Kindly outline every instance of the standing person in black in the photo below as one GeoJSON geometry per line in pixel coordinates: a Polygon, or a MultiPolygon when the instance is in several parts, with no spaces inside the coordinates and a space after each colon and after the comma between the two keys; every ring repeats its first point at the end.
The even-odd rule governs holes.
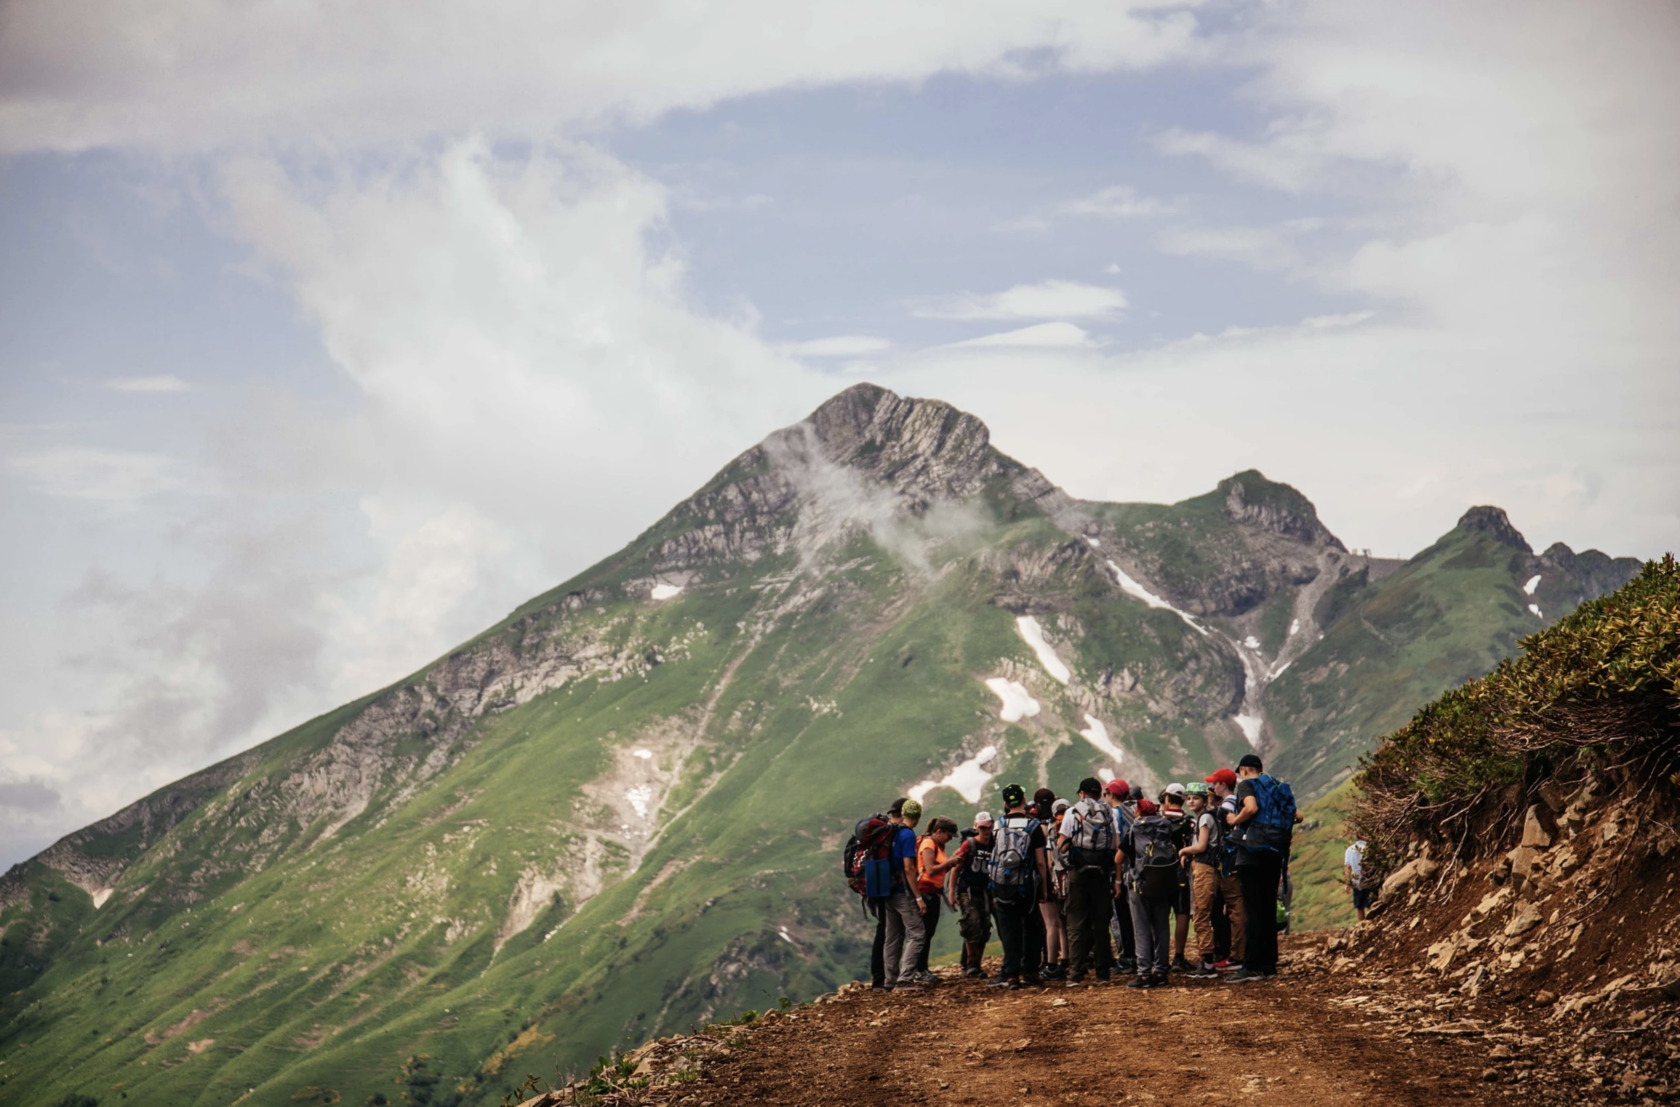
{"type": "MultiPolygon", "coordinates": [[[[1280,845],[1259,845],[1247,831],[1240,831],[1237,870],[1242,892],[1246,925],[1244,967],[1226,979],[1237,984],[1276,976],[1278,965],[1277,922],[1276,917],[1280,879],[1289,848],[1287,837],[1280,845]]],[[[1241,807],[1227,822],[1232,828],[1244,828],[1262,814],[1257,782],[1263,775],[1263,763],[1257,755],[1247,754],[1237,763],[1238,782],[1236,796],[1241,807]]],[[[1268,791],[1275,795],[1277,788],[1287,789],[1287,785],[1274,785],[1267,777],[1268,791]]]]}
{"type": "MultiPolygon", "coordinates": [[[[879,903],[872,903],[870,909],[875,913],[877,924],[872,947],[871,958],[872,990],[885,991],[885,962],[884,953],[886,934],[886,912],[879,903]]],[[[902,809],[908,797],[898,797],[888,809],[888,819],[895,827],[902,823],[902,809]]]]}
{"type": "Polygon", "coordinates": [[[1079,783],[1079,800],[1066,811],[1059,829],[1059,843],[1068,867],[1065,915],[1069,946],[1069,987],[1082,983],[1088,965],[1094,969],[1097,980],[1107,982],[1111,976],[1113,959],[1108,930],[1112,910],[1115,858],[1120,846],[1111,809],[1102,801],[1103,785],[1098,779],[1088,777],[1079,783]]]}
{"type": "Polygon", "coordinates": [[[991,986],[1018,988],[1025,982],[1040,983],[1038,953],[1031,943],[1031,921],[1039,917],[1038,905],[1039,889],[1049,882],[1044,829],[1026,810],[1024,789],[1018,784],[1007,784],[1001,791],[1005,812],[995,823],[988,885],[998,935],[1003,947],[1003,965],[998,976],[990,982],[991,986]]]}
{"type": "MultiPolygon", "coordinates": [[[[1130,973],[1135,969],[1135,941],[1129,901],[1129,893],[1121,878],[1119,862],[1113,886],[1113,921],[1111,925],[1117,958],[1116,964],[1121,972],[1130,973]]],[[[1117,834],[1122,837],[1130,827],[1137,814],[1130,798],[1130,785],[1123,779],[1115,778],[1105,786],[1105,799],[1114,820],[1117,834]]]]}

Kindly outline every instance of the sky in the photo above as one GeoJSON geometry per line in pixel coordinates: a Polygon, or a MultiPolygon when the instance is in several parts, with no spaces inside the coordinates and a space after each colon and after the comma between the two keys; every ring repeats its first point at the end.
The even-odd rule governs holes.
{"type": "Polygon", "coordinates": [[[744,449],[859,379],[954,403],[987,421],[997,446],[1086,499],[1176,502],[1251,466],[1301,489],[1348,546],[1409,557],[1479,502],[1501,505],[1530,540],[1651,558],[1680,545],[1680,12],[1672,3],[1041,0],[847,4],[374,0],[353,5],[256,0],[10,0],[0,11],[0,718],[0,865],[10,864],[160,786],[402,676],[625,543],[744,449]]]}

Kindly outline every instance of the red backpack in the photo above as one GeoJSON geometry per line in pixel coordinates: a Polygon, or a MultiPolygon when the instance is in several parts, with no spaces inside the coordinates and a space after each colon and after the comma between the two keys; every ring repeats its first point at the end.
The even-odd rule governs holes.
{"type": "Polygon", "coordinates": [[[884,899],[892,894],[891,846],[894,832],[898,829],[884,814],[876,813],[859,821],[845,847],[843,858],[843,872],[851,889],[864,899],[884,899]]]}

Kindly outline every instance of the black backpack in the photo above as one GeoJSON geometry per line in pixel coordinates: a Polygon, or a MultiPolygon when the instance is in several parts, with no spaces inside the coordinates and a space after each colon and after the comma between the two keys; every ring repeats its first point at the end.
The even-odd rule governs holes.
{"type": "Polygon", "coordinates": [[[1177,855],[1182,843],[1182,829],[1174,825],[1173,821],[1157,814],[1138,818],[1131,827],[1133,850],[1131,861],[1135,891],[1147,898],[1168,898],[1176,894],[1180,884],[1181,867],[1177,855]]]}

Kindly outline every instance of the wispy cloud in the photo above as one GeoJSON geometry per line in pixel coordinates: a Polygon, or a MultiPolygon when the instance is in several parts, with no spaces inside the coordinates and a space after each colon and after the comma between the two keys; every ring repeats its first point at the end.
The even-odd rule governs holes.
{"type": "Polygon", "coordinates": [[[137,507],[142,501],[161,494],[192,490],[194,482],[185,464],[162,454],[78,445],[63,445],[16,452],[0,458],[0,467],[21,478],[37,492],[48,495],[96,502],[108,507],[126,509],[137,507]]]}
{"type": "Polygon", "coordinates": [[[1088,196],[1067,203],[1062,209],[1067,215],[1097,217],[1108,219],[1131,219],[1162,214],[1173,210],[1173,205],[1159,199],[1141,194],[1130,186],[1118,185],[1102,189],[1088,196]]]}
{"type": "Polygon", "coordinates": [[[787,353],[797,357],[860,357],[887,352],[893,347],[891,341],[882,337],[866,335],[838,335],[814,339],[789,344],[781,348],[787,353]]]}
{"type": "Polygon", "coordinates": [[[925,300],[913,306],[912,314],[921,318],[970,320],[1112,318],[1129,306],[1125,295],[1120,289],[1065,280],[1049,280],[1033,284],[1017,285],[1000,292],[985,294],[967,292],[954,296],[925,300]]]}
{"type": "Polygon", "coordinates": [[[1084,329],[1075,324],[1063,321],[1057,321],[1033,325],[1005,332],[991,334],[948,344],[945,348],[951,349],[972,348],[1017,348],[1070,349],[1091,348],[1096,345],[1084,329]]]}
{"type": "Polygon", "coordinates": [[[189,383],[174,374],[163,374],[150,376],[114,378],[106,381],[106,387],[119,392],[154,393],[183,392],[190,391],[191,387],[189,383]]]}

